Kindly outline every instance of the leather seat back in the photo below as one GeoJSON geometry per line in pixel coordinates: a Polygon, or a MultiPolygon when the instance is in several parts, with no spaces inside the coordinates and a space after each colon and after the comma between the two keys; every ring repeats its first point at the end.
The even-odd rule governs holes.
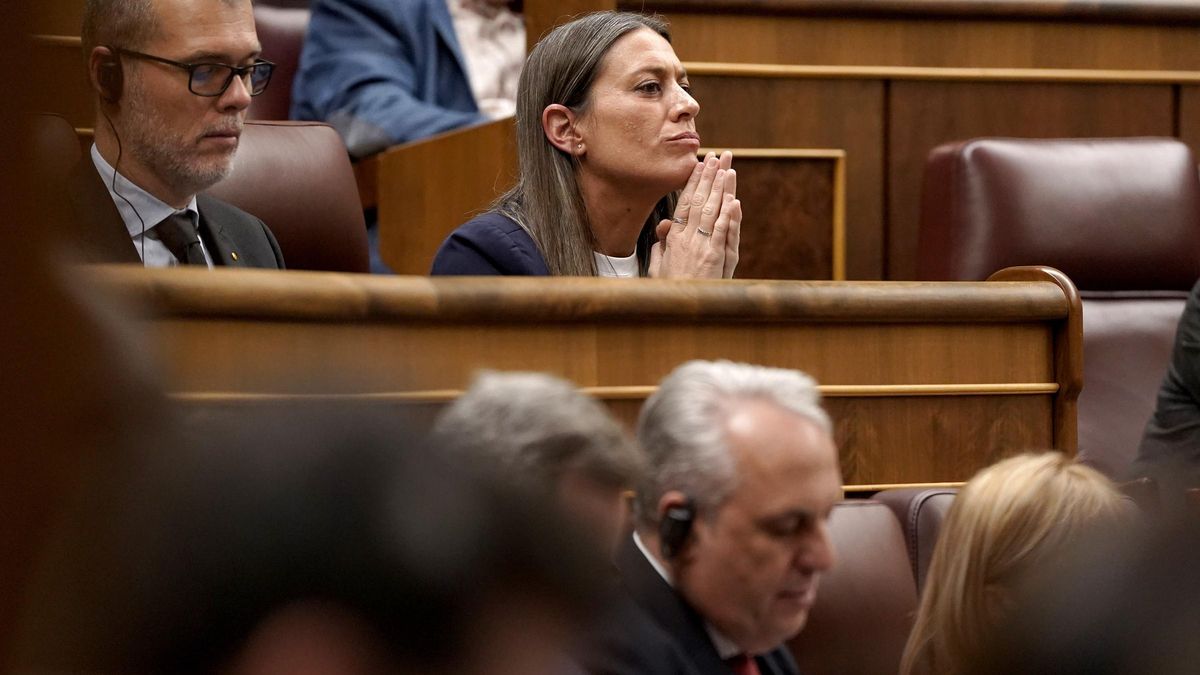
{"type": "Polygon", "coordinates": [[[38,182],[44,184],[58,185],[72,171],[83,155],[79,139],[74,128],[65,117],[55,114],[38,114],[31,116],[32,147],[34,151],[35,175],[38,182]]]}
{"type": "Polygon", "coordinates": [[[918,277],[927,280],[983,280],[1000,268],[1023,265],[1053,266],[1068,275],[1080,290],[1188,290],[1200,275],[1200,184],[1195,157],[1183,142],[1169,138],[1089,139],[1042,140],[985,138],[940,146],[931,153],[926,166],[919,233],[918,277]]]}
{"type": "Polygon", "coordinates": [[[838,558],[834,568],[822,576],[815,605],[811,610],[807,626],[789,643],[801,671],[807,675],[876,675],[896,672],[918,602],[904,539],[898,522],[887,505],[871,500],[850,500],[835,505],[828,528],[838,558]]]}
{"type": "Polygon", "coordinates": [[[1170,362],[1177,326],[1188,293],[1179,292],[1089,294],[1084,299],[1084,386],[1079,398],[1078,434],[1080,459],[1111,477],[1122,479],[1137,454],[1141,438],[1156,405],[1157,394],[1170,362]]]}
{"type": "Polygon", "coordinates": [[[208,193],[229,202],[262,219],[277,237],[288,269],[364,272],[369,271],[366,231],[361,203],[349,158],[338,134],[328,125],[312,122],[287,122],[247,121],[232,173],[208,193]]]}
{"type": "Polygon", "coordinates": [[[918,594],[922,591],[939,532],[957,492],[956,488],[903,488],[883,491],[875,495],[875,499],[888,506],[901,524],[918,594]]]}

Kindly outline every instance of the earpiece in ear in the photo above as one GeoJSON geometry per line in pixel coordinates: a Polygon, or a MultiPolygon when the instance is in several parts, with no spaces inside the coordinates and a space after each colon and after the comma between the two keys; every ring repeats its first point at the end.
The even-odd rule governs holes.
{"type": "Polygon", "coordinates": [[[672,559],[677,556],[682,549],[690,533],[695,517],[695,508],[694,503],[689,497],[685,503],[668,508],[660,521],[659,528],[660,549],[665,558],[672,559]]]}
{"type": "Polygon", "coordinates": [[[122,95],[123,85],[123,70],[119,55],[112,48],[108,48],[110,53],[102,59],[98,65],[97,78],[100,89],[101,98],[106,102],[112,104],[118,103],[122,95]]]}

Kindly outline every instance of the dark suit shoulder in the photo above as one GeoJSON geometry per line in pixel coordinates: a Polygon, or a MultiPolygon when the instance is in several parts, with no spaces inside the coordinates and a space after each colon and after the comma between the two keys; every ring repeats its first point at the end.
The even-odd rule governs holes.
{"type": "Polygon", "coordinates": [[[532,237],[518,224],[511,219],[497,212],[487,212],[459,226],[441,245],[435,257],[431,271],[432,275],[490,275],[545,276],[550,274],[545,262],[532,237]]]}
{"type": "Polygon", "coordinates": [[[729,668],[720,658],[708,635],[702,618],[696,614],[658,573],[630,537],[618,551],[616,562],[621,578],[621,592],[617,594],[613,612],[597,629],[591,637],[585,663],[592,673],[607,675],[642,673],[650,675],[729,675],[729,668]]]}
{"type": "Polygon", "coordinates": [[[261,219],[229,203],[211,196],[202,194],[197,196],[197,203],[201,215],[202,227],[206,227],[216,250],[211,252],[217,265],[280,269],[285,268],[282,252],[274,235],[261,219]]]}
{"type": "Polygon", "coordinates": [[[140,256],[109,192],[90,158],[85,156],[74,167],[61,186],[53,186],[46,194],[50,198],[43,208],[51,222],[59,222],[61,231],[67,232],[80,262],[101,263],[141,263],[140,256]],[[58,200],[59,194],[65,194],[66,200],[58,200]]]}
{"type": "Polygon", "coordinates": [[[592,675],[702,675],[674,637],[668,633],[642,608],[628,596],[619,598],[601,622],[589,633],[587,642],[580,659],[586,671],[592,675]]]}

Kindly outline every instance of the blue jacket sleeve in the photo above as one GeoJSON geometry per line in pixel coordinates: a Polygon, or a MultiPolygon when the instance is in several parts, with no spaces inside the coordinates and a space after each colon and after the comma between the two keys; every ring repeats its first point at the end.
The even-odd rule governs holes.
{"type": "Polygon", "coordinates": [[[351,154],[358,158],[388,147],[482,121],[457,51],[458,47],[447,8],[441,0],[319,0],[313,5],[309,28],[293,90],[292,118],[327,121],[340,132],[351,154]]]}
{"type": "Polygon", "coordinates": [[[432,275],[459,275],[482,276],[490,275],[547,276],[549,272],[544,260],[531,237],[517,224],[505,217],[495,213],[488,213],[466,223],[454,231],[443,243],[436,254],[431,271],[432,275]]]}

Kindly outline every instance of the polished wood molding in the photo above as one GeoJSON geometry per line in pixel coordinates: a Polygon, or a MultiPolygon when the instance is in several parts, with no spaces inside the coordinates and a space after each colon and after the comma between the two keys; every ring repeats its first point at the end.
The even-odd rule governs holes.
{"type": "MultiPolygon", "coordinates": [[[[1060,391],[1057,383],[992,383],[988,384],[877,385],[819,385],[818,388],[824,398],[897,397],[930,396],[1051,395],[1060,391]]],[[[458,389],[436,390],[322,394],[305,394],[258,392],[179,392],[169,395],[172,399],[182,402],[207,403],[332,401],[448,403],[460,397],[465,391],[458,389]]],[[[580,392],[602,401],[632,400],[639,401],[646,399],[658,390],[656,386],[595,386],[579,388],[580,392]]]]}
{"type": "Polygon", "coordinates": [[[1157,22],[1200,23],[1200,2],[1171,0],[1096,0],[1089,2],[1072,2],[1064,0],[728,0],[622,0],[616,3],[622,10],[654,13],[738,14],[856,17],[898,17],[934,19],[1053,19],[1092,22],[1157,22]]]}
{"type": "Polygon", "coordinates": [[[1200,83],[1200,71],[1119,70],[1113,69],[923,67],[897,66],[803,65],[767,64],[721,62],[683,62],[689,75],[776,78],[896,80],[920,80],[970,82],[1026,82],[1075,83],[1150,84],[1189,84],[1200,83]]]}
{"type": "Polygon", "coordinates": [[[90,283],[102,283],[164,315],[183,317],[192,315],[326,321],[438,318],[442,319],[567,321],[618,318],[625,320],[684,318],[716,322],[733,317],[753,320],[886,322],[995,320],[1000,321],[1046,320],[1066,316],[1072,307],[1059,287],[1046,283],[948,282],[871,282],[637,279],[618,284],[606,279],[561,277],[551,280],[527,277],[395,277],[300,271],[279,274],[264,270],[147,270],[135,265],[100,265],[82,271],[90,283]]]}
{"type": "Polygon", "coordinates": [[[1065,274],[1053,268],[1027,266],[1010,268],[998,271],[989,277],[990,282],[1007,281],[1016,282],[1050,278],[1062,291],[1070,306],[1066,321],[1061,322],[1055,330],[1055,375],[1061,394],[1055,400],[1055,417],[1065,422],[1056,427],[1054,448],[1074,455],[1078,442],[1077,418],[1078,414],[1078,396],[1083,386],[1083,316],[1082,303],[1078,290],[1065,274]]]}
{"type": "Polygon", "coordinates": [[[62,47],[66,47],[80,49],[82,45],[80,36],[39,34],[30,36],[35,45],[62,47]]]}

